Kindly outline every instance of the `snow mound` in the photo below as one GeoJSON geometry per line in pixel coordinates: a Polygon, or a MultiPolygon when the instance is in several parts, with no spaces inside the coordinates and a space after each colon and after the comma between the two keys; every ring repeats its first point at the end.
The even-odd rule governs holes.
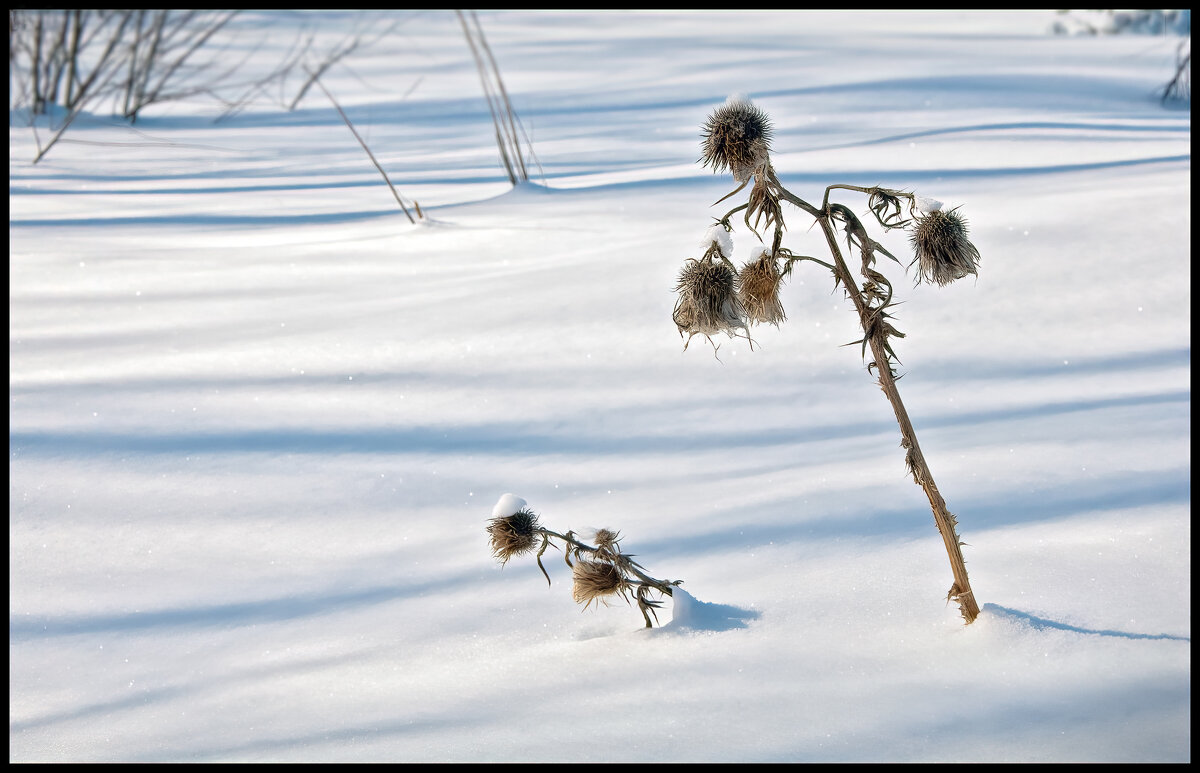
{"type": "Polygon", "coordinates": [[[503,518],[514,514],[527,506],[526,500],[510,493],[504,493],[497,501],[492,510],[492,518],[503,518]]]}

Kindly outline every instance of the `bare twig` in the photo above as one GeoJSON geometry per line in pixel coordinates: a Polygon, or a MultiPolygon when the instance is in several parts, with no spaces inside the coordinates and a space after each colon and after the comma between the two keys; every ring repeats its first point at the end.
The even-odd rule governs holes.
{"type": "Polygon", "coordinates": [[[513,108],[496,61],[487,42],[476,14],[472,12],[473,31],[462,11],[456,11],[479,74],[484,94],[493,123],[496,141],[502,163],[512,184],[529,179],[526,163],[526,153],[522,152],[520,138],[525,135],[528,157],[536,163],[531,144],[513,108]]]}
{"type": "Polygon", "coordinates": [[[1180,42],[1176,52],[1176,69],[1172,78],[1163,89],[1161,101],[1164,103],[1171,100],[1190,100],[1190,37],[1180,42]]]}
{"type": "Polygon", "coordinates": [[[507,127],[507,136],[514,152],[522,180],[528,180],[528,175],[518,141],[515,113],[505,87],[497,64],[485,37],[476,13],[472,11],[471,16],[480,45],[486,55],[488,62],[503,101],[505,118],[507,127]]]}
{"type": "Polygon", "coordinates": [[[485,97],[493,123],[496,140],[501,159],[511,183],[515,186],[519,179],[515,172],[508,147],[502,134],[502,122],[498,115],[497,107],[490,83],[486,73],[483,61],[466,20],[461,11],[456,11],[462,26],[479,74],[485,97]]]}
{"type": "Polygon", "coordinates": [[[359,134],[346,114],[331,93],[324,87],[319,78],[314,76],[313,81],[330,100],[356,139],[367,154],[374,165],[383,177],[397,202],[411,223],[416,223],[390,179],[365,142],[359,134]]]}
{"type": "Polygon", "coordinates": [[[360,33],[354,33],[352,38],[348,36],[327,52],[315,66],[310,64],[305,69],[310,74],[286,109],[290,112],[294,111],[313,84],[316,77],[322,76],[329,68],[338,63],[356,50],[367,48],[393,32],[396,28],[407,21],[407,19],[398,19],[386,27],[373,33],[370,38],[366,38],[360,33]]]}

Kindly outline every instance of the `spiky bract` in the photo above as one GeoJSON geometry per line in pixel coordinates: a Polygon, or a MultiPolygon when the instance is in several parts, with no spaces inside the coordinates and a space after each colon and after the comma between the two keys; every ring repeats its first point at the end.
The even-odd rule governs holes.
{"type": "Polygon", "coordinates": [[[619,552],[619,546],[618,541],[621,535],[617,531],[601,528],[596,531],[593,540],[596,544],[596,547],[601,550],[606,550],[615,554],[619,552]]]}
{"type": "Polygon", "coordinates": [[[783,279],[777,261],[764,250],[758,259],[745,264],[739,273],[738,280],[738,297],[748,320],[757,323],[769,323],[777,326],[787,318],[779,298],[779,288],[783,279]]]}
{"type": "Polygon", "coordinates": [[[731,335],[746,327],[741,306],[735,291],[736,277],[732,269],[724,263],[705,258],[687,260],[681,272],[676,288],[680,294],[672,316],[681,334],[687,334],[688,339],[697,334],[708,336],[724,331],[731,335]]]}
{"type": "Polygon", "coordinates": [[[530,510],[526,508],[505,517],[491,519],[487,528],[491,541],[491,547],[494,555],[501,563],[505,563],[514,556],[529,552],[536,546],[539,524],[537,516],[530,510]]]}
{"type": "Polygon", "coordinates": [[[944,286],[968,275],[977,275],[980,256],[976,247],[967,239],[967,221],[954,210],[947,211],[935,210],[918,219],[910,236],[915,253],[913,264],[917,264],[918,279],[944,286]]]}
{"type": "Polygon", "coordinates": [[[607,561],[581,560],[575,563],[573,570],[573,597],[576,602],[584,604],[585,609],[593,602],[625,590],[627,583],[620,571],[615,565],[607,561]]]}
{"type": "Polygon", "coordinates": [[[731,171],[736,181],[740,183],[746,182],[768,160],[773,129],[767,114],[752,103],[743,99],[731,99],[711,113],[702,128],[702,165],[712,167],[716,172],[731,171]]]}

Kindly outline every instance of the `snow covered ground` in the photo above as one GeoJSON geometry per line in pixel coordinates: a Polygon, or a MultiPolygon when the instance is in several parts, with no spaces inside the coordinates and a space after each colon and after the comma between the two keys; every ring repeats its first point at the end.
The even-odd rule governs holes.
{"type": "MultiPolygon", "coordinates": [[[[268,99],[214,125],[221,108],[203,99],[150,107],[132,128],[100,111],[83,116],[41,163],[22,113],[10,119],[10,761],[1190,761],[1190,109],[1160,105],[1156,92],[1172,75],[1175,37],[1049,35],[1054,13],[480,13],[480,21],[541,166],[515,190],[502,171],[478,76],[455,14],[425,11],[323,77],[402,194],[418,201],[429,220],[412,226],[328,99],[314,88],[293,113],[268,99]],[[924,495],[906,474],[894,416],[859,357],[857,317],[820,267],[802,266],[782,294],[789,321],[713,349],[698,339],[686,351],[671,319],[675,281],[733,184],[699,166],[699,126],[730,93],[747,94],[773,118],[775,168],[791,191],[818,203],[827,184],[888,185],[961,206],[982,259],[978,281],[915,288],[894,263],[903,396],[939,487],[959,521],[981,617],[968,627],[945,601],[951,570],[924,495]],[[561,554],[548,553],[549,588],[530,555],[497,565],[484,528],[498,497],[522,496],[552,530],[612,528],[652,575],[685,582],[652,631],[625,603],[579,611],[561,554]]],[[[310,15],[245,14],[228,31],[251,54],[246,72],[267,71],[310,15]]],[[[787,247],[822,258],[824,241],[799,210],[788,210],[787,247]]],[[[362,17],[328,12],[320,33],[335,42],[362,17]]],[[[747,260],[757,240],[742,227],[733,232],[735,256],[747,260]]],[[[905,234],[872,234],[899,256],[911,255],[905,234]]],[[[839,199],[861,214],[866,199],[850,193],[839,199]]]]}

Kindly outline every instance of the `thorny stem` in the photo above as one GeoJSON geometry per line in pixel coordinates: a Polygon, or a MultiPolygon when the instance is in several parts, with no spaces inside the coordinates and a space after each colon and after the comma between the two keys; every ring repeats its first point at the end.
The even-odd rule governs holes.
{"type": "MultiPolygon", "coordinates": [[[[829,203],[829,192],[835,188],[871,194],[880,189],[843,185],[830,186],[826,190],[823,207],[819,210],[786,190],[768,165],[766,170],[767,182],[778,196],[811,215],[819,222],[834,260],[833,271],[854,304],[877,367],[880,386],[892,407],[901,432],[901,447],[906,448],[906,464],[915,481],[924,491],[930,503],[936,525],[943,538],[950,560],[954,581],[946,599],[956,600],[966,624],[972,623],[979,615],[979,607],[969,583],[955,516],[949,511],[918,444],[915,431],[898,391],[895,376],[889,364],[891,355],[887,348],[886,335],[872,334],[870,320],[878,310],[869,307],[843,257],[833,225],[833,211],[829,203]]],[[[782,222],[776,224],[776,243],[781,236],[782,222]]],[[[890,191],[894,195],[903,196],[912,201],[911,195],[890,191]]]]}
{"type": "MultiPolygon", "coordinates": [[[[639,564],[633,560],[631,555],[612,551],[602,548],[588,545],[575,539],[572,532],[564,535],[539,526],[536,530],[544,539],[557,538],[575,550],[576,554],[585,551],[617,566],[624,574],[633,575],[638,580],[628,582],[632,586],[642,586],[656,590],[666,596],[673,596],[673,587],[683,584],[681,580],[673,581],[660,580],[647,575],[639,564]]],[[[639,591],[635,594],[646,623],[645,628],[653,627],[648,613],[657,603],[645,599],[639,591]]],[[[566,561],[570,565],[570,549],[567,549],[566,561]]],[[[546,574],[539,557],[538,564],[546,574]]]]}
{"type": "MultiPolygon", "coordinates": [[[[915,431],[898,391],[895,378],[890,367],[877,367],[880,387],[891,404],[901,431],[901,446],[907,449],[906,461],[915,481],[925,492],[929,500],[936,524],[943,538],[950,561],[955,582],[947,596],[958,602],[964,618],[969,625],[979,615],[979,609],[970,586],[958,535],[955,528],[957,520],[947,508],[918,444],[915,431]]],[[[852,275],[846,266],[827,213],[819,219],[837,266],[837,272],[855,305],[863,323],[868,319],[868,311],[852,275]]],[[[884,349],[882,340],[877,336],[870,336],[869,343],[876,363],[886,363],[888,354],[884,349]]]]}
{"type": "Polygon", "coordinates": [[[631,554],[614,554],[596,547],[590,546],[577,540],[572,536],[563,535],[540,526],[537,531],[547,536],[557,538],[570,545],[580,551],[591,553],[615,562],[637,577],[641,584],[650,586],[668,596],[672,595],[672,588],[682,583],[682,581],[675,581],[671,582],[657,579],[649,576],[642,571],[639,564],[631,560],[631,554]]]}

